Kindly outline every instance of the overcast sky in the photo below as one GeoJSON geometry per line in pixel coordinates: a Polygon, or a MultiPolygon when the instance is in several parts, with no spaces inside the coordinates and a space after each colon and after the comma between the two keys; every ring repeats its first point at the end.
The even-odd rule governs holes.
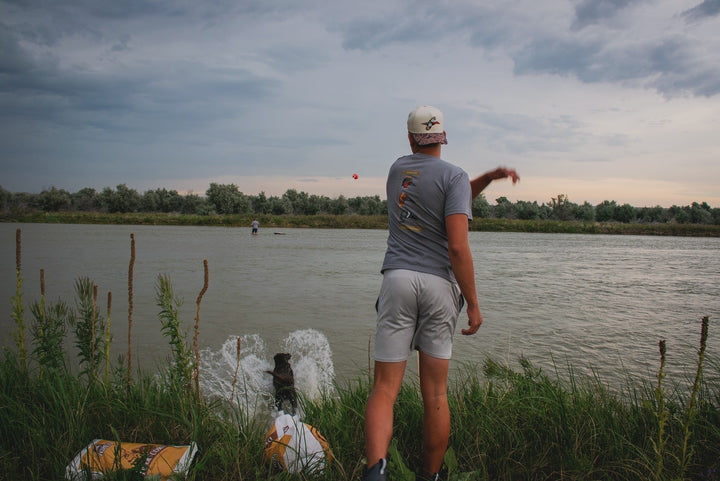
{"type": "Polygon", "coordinates": [[[157,187],[204,194],[211,182],[237,185],[246,194],[280,195],[289,188],[330,196],[384,195],[385,176],[392,161],[407,152],[406,115],[418,105],[433,105],[444,111],[449,143],[442,155],[474,176],[501,164],[517,168],[522,180],[516,187],[501,181],[488,188],[485,197],[544,202],[563,193],[576,203],[610,200],[640,206],[686,205],[697,200],[720,208],[720,0],[519,0],[475,1],[185,0],[0,0],[0,186],[12,192],[39,192],[52,186],[74,192],[88,186],[97,189],[125,184],[141,192],[157,187]]]}

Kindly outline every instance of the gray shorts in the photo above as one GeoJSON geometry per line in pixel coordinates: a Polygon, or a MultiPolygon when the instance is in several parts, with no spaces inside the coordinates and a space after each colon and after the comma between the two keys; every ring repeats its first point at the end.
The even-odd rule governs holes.
{"type": "Polygon", "coordinates": [[[458,317],[464,301],[457,285],[441,277],[435,275],[402,269],[393,269],[384,272],[382,285],[377,304],[377,324],[375,342],[374,360],[388,362],[399,362],[407,359],[412,349],[417,349],[431,356],[442,359],[450,359],[452,354],[452,341],[458,317]]]}

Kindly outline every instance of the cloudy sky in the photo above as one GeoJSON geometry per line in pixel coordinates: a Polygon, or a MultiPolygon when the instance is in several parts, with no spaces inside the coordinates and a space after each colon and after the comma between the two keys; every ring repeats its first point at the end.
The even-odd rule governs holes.
{"type": "Polygon", "coordinates": [[[211,182],[235,184],[246,194],[280,195],[289,188],[330,196],[384,195],[384,179],[391,161],[408,152],[405,122],[409,111],[424,103],[444,110],[449,142],[442,155],[475,176],[500,164],[517,168],[523,180],[515,187],[500,181],[486,190],[486,197],[545,202],[562,193],[575,203],[609,200],[635,205],[686,205],[697,200],[720,208],[720,0],[474,0],[433,1],[373,0],[358,2],[319,0],[0,0],[0,186],[12,192],[39,192],[52,186],[74,192],[85,187],[102,188],[123,183],[141,192],[159,187],[203,194],[211,182]]]}

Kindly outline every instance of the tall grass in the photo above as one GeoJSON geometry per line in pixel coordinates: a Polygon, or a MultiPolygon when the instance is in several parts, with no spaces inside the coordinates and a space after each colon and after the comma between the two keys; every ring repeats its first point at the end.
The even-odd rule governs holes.
{"type": "MultiPolygon", "coordinates": [[[[525,359],[519,372],[489,360],[482,366],[468,365],[450,388],[453,429],[450,445],[455,461],[451,479],[504,480],[518,479],[547,480],[597,480],[680,479],[717,480],[720,456],[719,407],[720,392],[717,385],[699,388],[694,423],[689,424],[688,444],[696,453],[685,466],[680,466],[685,425],[681,416],[668,416],[665,455],[676,460],[663,464],[659,470],[652,440],[659,436],[655,402],[639,389],[624,396],[613,394],[597,379],[583,380],[548,376],[525,359]]],[[[100,437],[124,441],[175,444],[198,443],[199,451],[189,476],[190,480],[309,479],[309,475],[272,472],[262,461],[264,434],[269,426],[268,419],[252,417],[236,404],[189,395],[184,385],[169,370],[138,375],[126,397],[124,370],[115,370],[109,385],[76,376],[62,367],[52,376],[39,376],[40,368],[23,369],[15,352],[5,351],[0,359],[0,473],[0,479],[61,479],[65,465],[90,440],[100,437]]],[[[326,480],[357,480],[363,464],[363,415],[369,387],[364,375],[317,399],[302,399],[305,420],[326,436],[333,450],[334,461],[316,478],[326,480]]],[[[396,409],[393,479],[405,479],[421,461],[422,402],[417,385],[408,382],[401,390],[396,409]]],[[[681,413],[688,399],[669,395],[664,401],[670,413],[681,413]]]]}
{"type": "MultiPolygon", "coordinates": [[[[34,348],[24,359],[18,346],[0,353],[0,480],[63,480],[65,467],[78,451],[96,438],[145,443],[180,444],[197,443],[199,450],[188,477],[192,480],[358,480],[363,466],[363,417],[371,382],[364,372],[314,399],[301,398],[304,421],[316,427],[329,441],[334,458],[321,474],[275,472],[261,460],[270,419],[254,413],[234,394],[230,400],[198,396],[191,383],[195,358],[190,348],[169,278],[159,275],[156,291],[159,325],[172,351],[172,362],[148,372],[139,368],[131,379],[122,360],[110,367],[105,342],[112,342],[97,311],[97,287],[87,277],[77,280],[75,302],[47,302],[44,297],[30,306],[34,318],[30,331],[34,348]],[[79,376],[70,367],[74,356],[62,349],[66,336],[72,336],[82,368],[79,376]],[[97,376],[104,361],[105,376],[97,376]]],[[[597,377],[578,378],[570,366],[547,374],[528,359],[521,359],[517,370],[489,359],[482,365],[465,364],[448,390],[453,427],[445,465],[451,481],[467,480],[720,480],[720,360],[708,356],[705,350],[709,320],[703,319],[693,386],[688,391],[667,379],[664,370],[666,342],[660,342],[660,366],[656,383],[628,384],[621,393],[610,389],[597,377]]],[[[395,412],[395,430],[391,453],[391,481],[413,481],[413,469],[421,464],[422,401],[417,383],[409,380],[401,387],[395,412]]],[[[130,472],[114,474],[107,479],[135,479],[130,472]]]]}

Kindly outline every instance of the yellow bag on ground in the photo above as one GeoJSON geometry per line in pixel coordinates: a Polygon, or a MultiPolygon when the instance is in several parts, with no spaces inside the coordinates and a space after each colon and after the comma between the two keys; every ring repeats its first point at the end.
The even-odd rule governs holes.
{"type": "Polygon", "coordinates": [[[91,473],[93,479],[101,479],[105,473],[120,470],[138,469],[142,475],[166,481],[171,475],[178,474],[186,475],[197,450],[195,442],[185,446],[171,446],[155,444],[131,443],[118,442],[100,439],[96,439],[82,449],[66,468],[66,479],[70,481],[87,479],[86,474],[91,473]]]}
{"type": "Polygon", "coordinates": [[[294,473],[306,470],[310,472],[320,472],[332,459],[332,453],[326,440],[317,429],[300,421],[298,416],[292,416],[281,411],[279,416],[275,420],[273,425],[267,434],[263,460],[287,472],[294,473]]]}

